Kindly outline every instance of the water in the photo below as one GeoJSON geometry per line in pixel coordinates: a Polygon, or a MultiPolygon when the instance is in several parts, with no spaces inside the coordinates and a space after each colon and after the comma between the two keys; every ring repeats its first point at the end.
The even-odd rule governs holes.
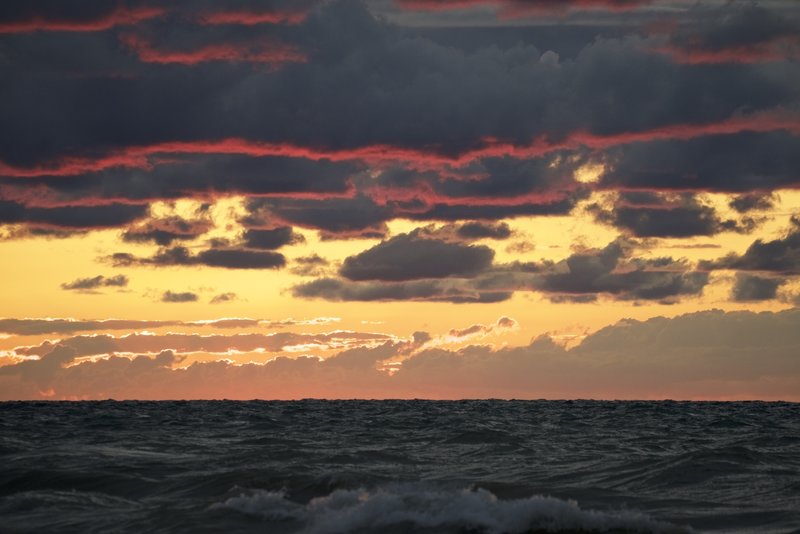
{"type": "Polygon", "coordinates": [[[458,532],[465,533],[600,532],[800,532],[800,405],[784,403],[718,403],[553,401],[308,401],[292,402],[162,402],[0,403],[0,532],[200,532],[331,533],[458,532]]]}

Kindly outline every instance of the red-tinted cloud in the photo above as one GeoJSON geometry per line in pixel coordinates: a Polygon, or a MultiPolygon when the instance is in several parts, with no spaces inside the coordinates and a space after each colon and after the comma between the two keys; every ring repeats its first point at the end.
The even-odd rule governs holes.
{"type": "Polygon", "coordinates": [[[85,19],[56,19],[38,16],[27,19],[0,23],[0,33],[24,33],[40,31],[89,32],[104,31],[117,26],[133,25],[139,22],[163,16],[167,12],[164,8],[150,7],[129,8],[121,6],[106,14],[95,18],[85,19]]]}
{"type": "Polygon", "coordinates": [[[622,11],[635,9],[650,3],[650,0],[395,0],[397,5],[403,9],[422,11],[442,11],[464,9],[485,6],[497,9],[499,18],[517,18],[534,15],[549,14],[561,14],[573,11],[592,10],[622,11]]]}
{"type": "Polygon", "coordinates": [[[693,48],[670,45],[654,49],[657,53],[668,55],[675,63],[696,65],[726,63],[737,63],[741,64],[793,60],[800,58],[800,39],[780,37],[768,42],[717,49],[703,48],[693,48]]]}
{"type": "Polygon", "coordinates": [[[268,12],[246,11],[222,11],[202,14],[199,18],[200,24],[209,25],[221,25],[225,24],[250,26],[261,24],[298,24],[305,20],[308,14],[306,11],[274,11],[268,12]]]}
{"type": "Polygon", "coordinates": [[[160,49],[143,39],[132,35],[126,35],[121,38],[124,44],[136,53],[140,60],[147,63],[194,65],[201,63],[215,61],[264,63],[272,65],[279,65],[285,63],[307,62],[307,56],[295,48],[285,44],[264,42],[244,44],[237,44],[229,43],[209,45],[193,50],[184,51],[160,49]]]}
{"type": "Polygon", "coordinates": [[[800,135],[800,118],[788,114],[769,113],[735,117],[720,122],[700,124],[675,124],[642,131],[607,135],[600,135],[584,131],[577,131],[556,142],[541,137],[526,145],[522,145],[491,138],[484,138],[481,145],[458,154],[444,154],[432,148],[423,149],[379,144],[343,149],[303,146],[286,142],[265,142],[236,138],[195,141],[177,141],[125,148],[98,158],[70,157],[44,165],[33,167],[17,167],[0,162],[0,175],[9,177],[72,176],[118,167],[149,169],[155,164],[149,157],[158,154],[225,154],[258,157],[275,156],[336,161],[359,160],[375,165],[404,162],[414,166],[435,169],[445,167],[460,167],[485,157],[509,157],[519,159],[536,157],[559,150],[579,148],[602,149],[625,144],[665,140],[687,140],[705,136],[753,132],[788,131],[794,135],[800,135]]]}

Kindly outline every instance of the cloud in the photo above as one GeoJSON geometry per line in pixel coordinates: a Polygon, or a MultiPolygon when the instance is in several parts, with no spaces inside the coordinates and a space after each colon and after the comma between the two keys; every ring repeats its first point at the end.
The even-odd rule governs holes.
{"type": "Polygon", "coordinates": [[[739,302],[759,301],[775,299],[779,287],[786,283],[787,280],[782,278],[771,278],[758,276],[745,273],[737,273],[734,285],[732,289],[731,296],[732,300],[739,302]]]}
{"type": "Polygon", "coordinates": [[[671,305],[682,298],[700,295],[709,281],[709,274],[704,270],[695,270],[688,262],[670,257],[645,258],[635,257],[633,253],[637,243],[623,239],[615,240],[602,249],[590,249],[577,252],[558,262],[515,262],[493,265],[489,252],[477,265],[467,265],[467,260],[459,257],[457,270],[448,271],[448,266],[455,262],[440,249],[443,245],[454,246],[453,258],[475,246],[437,241],[418,237],[424,230],[419,229],[409,234],[401,234],[358,255],[347,258],[342,266],[340,279],[327,277],[296,285],[292,289],[293,296],[301,298],[319,298],[335,301],[387,301],[396,300],[441,301],[459,303],[492,303],[507,300],[517,291],[540,292],[554,302],[592,302],[601,297],[617,300],[652,301],[671,305]],[[416,241],[428,241],[413,253],[403,257],[403,251],[414,250],[416,241]],[[439,258],[435,270],[429,269],[425,261],[429,258],[439,258]]]}
{"type": "Polygon", "coordinates": [[[792,60],[800,57],[800,43],[797,39],[800,23],[795,17],[784,16],[780,13],[756,4],[746,5],[738,5],[734,4],[713,10],[705,16],[702,25],[690,25],[674,27],[668,35],[667,44],[655,50],[668,55],[677,62],[690,64],[749,63],[792,60]]]}
{"type": "Polygon", "coordinates": [[[178,216],[169,216],[161,218],[145,220],[134,226],[128,228],[122,235],[123,241],[137,243],[150,241],[162,246],[167,246],[176,240],[193,240],[213,228],[213,222],[207,217],[189,220],[178,216]]]}
{"type": "Polygon", "coordinates": [[[94,229],[114,227],[123,225],[132,222],[145,216],[149,210],[148,205],[124,204],[112,204],[100,206],[67,206],[47,208],[37,207],[31,207],[15,202],[0,199],[0,224],[10,224],[24,223],[60,229],[94,229]]]}
{"type": "Polygon", "coordinates": [[[310,319],[289,319],[271,320],[265,319],[231,318],[196,321],[161,320],[123,320],[115,319],[93,320],[83,320],[68,318],[52,318],[40,319],[36,318],[20,319],[8,318],[0,319],[0,333],[16,335],[69,334],[80,332],[115,330],[127,330],[134,331],[155,328],[182,326],[201,326],[217,328],[244,328],[249,327],[278,328],[313,325],[326,325],[338,322],[340,318],[332,317],[317,317],[310,319]]]}
{"type": "Polygon", "coordinates": [[[87,32],[104,31],[120,25],[133,25],[143,21],[163,16],[167,10],[158,7],[144,6],[133,8],[112,3],[90,2],[84,4],[74,11],[65,10],[51,5],[50,10],[58,11],[60,16],[48,17],[37,11],[37,6],[21,6],[19,2],[11,6],[0,21],[0,33],[23,33],[49,31],[64,32],[87,32]]]}
{"type": "MultiPolygon", "coordinates": [[[[328,398],[460,398],[732,399],[798,400],[800,372],[795,356],[800,348],[800,312],[796,309],[773,313],[705,311],[670,318],[658,317],[645,321],[625,320],[597,331],[568,351],[544,336],[526,346],[495,349],[486,346],[447,350],[424,345],[430,338],[421,335],[410,341],[376,341],[375,345],[348,348],[327,359],[279,357],[264,364],[237,365],[224,361],[198,363],[181,367],[178,353],[167,349],[151,351],[155,356],[111,357],[80,361],[79,351],[70,345],[50,346],[42,358],[0,367],[0,395],[4,399],[38,399],[43,391],[52,389],[53,398],[182,399],[188,398],[273,399],[328,398]]],[[[169,345],[170,339],[155,339],[152,348],[169,345]]]]}
{"type": "Polygon", "coordinates": [[[117,275],[110,277],[99,275],[94,277],[77,279],[71,282],[61,284],[61,288],[65,290],[73,290],[85,292],[92,292],[97,289],[104,287],[126,287],[129,281],[127,277],[123,275],[117,275]]]}
{"type": "MultiPolygon", "coordinates": [[[[115,336],[107,334],[81,335],[54,341],[45,341],[38,345],[26,347],[15,348],[17,355],[43,357],[60,347],[68,347],[79,357],[102,355],[114,353],[155,353],[168,349],[180,354],[199,352],[228,355],[231,351],[242,352],[296,352],[300,350],[326,350],[378,345],[396,338],[387,334],[337,330],[324,333],[305,333],[279,332],[267,334],[257,333],[244,333],[228,335],[214,334],[209,335],[176,333],[157,334],[145,333],[133,333],[121,336],[115,336]]],[[[220,324],[227,328],[240,327],[242,320],[223,320],[220,324]]]]}
{"type": "Polygon", "coordinates": [[[265,221],[276,219],[286,223],[319,230],[329,237],[383,237],[387,232],[386,221],[393,219],[392,210],[387,206],[380,206],[364,195],[358,195],[352,198],[298,199],[250,199],[247,203],[247,209],[251,213],[240,221],[244,224],[256,226],[265,221]]]}
{"type": "Polygon", "coordinates": [[[211,304],[217,304],[229,302],[234,301],[239,299],[236,293],[228,292],[227,293],[223,293],[215,295],[210,301],[211,304]]]}
{"type": "Polygon", "coordinates": [[[744,271],[761,271],[789,275],[800,275],[800,225],[796,225],[782,238],[766,241],[757,238],[742,255],[732,254],[714,261],[701,262],[700,267],[706,269],[734,269],[744,271]]]}
{"type": "Polygon", "coordinates": [[[159,48],[140,36],[132,34],[123,34],[120,38],[123,45],[133,51],[141,61],[146,63],[195,65],[200,63],[213,61],[234,62],[264,63],[274,66],[278,66],[285,63],[304,62],[308,59],[306,54],[291,45],[263,40],[246,43],[231,43],[211,44],[191,50],[172,50],[159,48]]]}
{"type": "Polygon", "coordinates": [[[573,11],[582,10],[607,10],[616,11],[631,10],[650,4],[653,0],[561,0],[555,2],[551,0],[395,0],[396,5],[408,10],[433,11],[462,10],[479,7],[491,7],[497,11],[497,16],[502,19],[517,18],[546,14],[562,14],[573,11]]]}
{"type": "Polygon", "coordinates": [[[150,258],[141,258],[128,253],[116,253],[105,258],[115,266],[131,266],[135,265],[154,266],[180,266],[201,265],[231,269],[271,269],[283,267],[286,262],[284,255],[275,252],[233,248],[214,248],[203,250],[194,255],[187,247],[176,246],[169,248],[163,248],[150,258]]]}
{"type": "Polygon", "coordinates": [[[739,213],[747,213],[753,211],[768,211],[774,207],[776,199],[774,194],[757,193],[739,195],[733,198],[729,203],[730,207],[739,213]]]}
{"type": "Polygon", "coordinates": [[[456,231],[459,236],[465,239],[492,239],[501,240],[508,239],[512,234],[510,228],[507,223],[503,222],[495,224],[486,223],[478,221],[474,221],[459,225],[456,231]]]}
{"type": "Polygon", "coordinates": [[[190,292],[175,292],[168,290],[162,294],[161,298],[161,302],[171,303],[175,303],[196,302],[199,298],[197,294],[190,292]]]}
{"type": "Polygon", "coordinates": [[[300,257],[294,259],[294,266],[289,270],[294,274],[301,276],[320,276],[325,275],[330,262],[317,254],[313,254],[308,256],[300,257]]]}
{"type": "Polygon", "coordinates": [[[512,330],[518,328],[517,320],[504,316],[498,319],[495,323],[489,325],[475,324],[463,329],[451,329],[448,333],[444,340],[448,342],[457,342],[476,337],[483,337],[493,333],[500,333],[507,330],[512,330]]]}
{"type": "Polygon", "coordinates": [[[684,262],[668,257],[648,259],[631,257],[631,244],[624,240],[616,240],[603,248],[574,253],[564,260],[549,266],[534,282],[537,289],[553,294],[556,298],[579,299],[592,299],[601,294],[606,294],[618,300],[651,300],[669,304],[684,296],[699,295],[709,280],[707,272],[694,271],[684,262]]]}
{"type": "Polygon", "coordinates": [[[379,280],[388,281],[403,281],[430,278],[440,278],[456,276],[469,277],[486,269],[491,265],[495,251],[485,246],[453,243],[421,237],[419,231],[395,236],[365,251],[345,259],[340,270],[342,276],[353,281],[379,280]]]}
{"type": "Polygon", "coordinates": [[[301,243],[306,240],[301,234],[295,233],[291,227],[284,226],[271,229],[247,229],[242,236],[244,246],[250,248],[268,250],[274,250],[286,245],[301,243]]]}
{"type": "MultiPolygon", "coordinates": [[[[567,60],[557,60],[557,52],[526,45],[453,47],[423,36],[424,30],[392,26],[359,2],[333,1],[313,8],[271,3],[255,12],[229,5],[169,3],[169,22],[141,20],[123,32],[146,40],[161,60],[179,52],[182,63],[144,63],[119,44],[116,26],[106,32],[39,32],[12,36],[3,72],[7,80],[0,106],[5,125],[0,140],[0,197],[27,210],[149,202],[156,199],[201,198],[245,194],[282,224],[316,228],[333,236],[386,235],[386,222],[399,217],[430,221],[465,219],[498,220],[506,217],[568,213],[585,192],[573,179],[573,170],[589,157],[610,162],[600,185],[660,189],[743,191],[793,186],[798,126],[795,65],[680,65],[650,51],[664,37],[628,36],[617,19],[615,36],[591,41],[567,60]],[[271,70],[231,60],[258,34],[305,50],[309,61],[271,70]],[[288,9],[308,16],[282,20],[288,9]],[[321,79],[333,90],[319,91],[321,79]],[[96,113],[82,113],[89,102],[96,113]]],[[[14,1],[8,18],[13,21],[69,18],[57,7],[23,8],[14,1]]],[[[71,18],[92,21],[107,16],[111,8],[95,7],[71,18]]],[[[558,4],[574,8],[640,5],[600,1],[558,4]]],[[[681,10],[679,14],[703,27],[709,23],[697,10],[681,10]]],[[[34,213],[5,222],[27,223],[43,214],[34,213]]],[[[535,5],[511,2],[517,10],[535,5]]]]}
{"type": "Polygon", "coordinates": [[[676,237],[709,236],[728,231],[733,231],[742,233],[752,231],[756,223],[750,218],[739,221],[731,219],[723,220],[712,206],[700,202],[696,196],[691,194],[673,195],[663,195],[655,193],[620,193],[613,205],[609,209],[596,203],[587,208],[597,221],[611,225],[634,237],[676,237]]]}
{"type": "Polygon", "coordinates": [[[745,193],[755,189],[762,191],[796,187],[797,178],[793,170],[800,162],[800,139],[794,133],[780,132],[764,133],[744,133],[721,135],[711,135],[683,141],[658,141],[634,144],[621,148],[610,148],[604,154],[609,163],[600,178],[600,185],[605,188],[613,188],[676,191],[709,191],[745,193]]]}
{"type": "Polygon", "coordinates": [[[414,280],[397,282],[353,281],[330,278],[321,278],[309,282],[296,285],[292,289],[293,296],[301,298],[319,298],[331,301],[421,301],[467,303],[494,303],[508,300],[512,295],[512,291],[502,291],[491,289],[483,291],[476,288],[470,280],[455,278],[414,280]]]}

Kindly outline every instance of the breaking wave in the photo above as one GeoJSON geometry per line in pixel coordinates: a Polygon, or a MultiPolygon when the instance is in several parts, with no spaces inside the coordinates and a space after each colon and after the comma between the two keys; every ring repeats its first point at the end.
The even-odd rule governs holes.
{"type": "Polygon", "coordinates": [[[325,496],[315,498],[304,504],[293,502],[282,492],[256,490],[245,492],[210,506],[212,510],[231,510],[273,521],[297,522],[299,530],[308,534],[332,534],[354,532],[382,532],[393,529],[435,530],[439,532],[478,532],[488,534],[520,534],[536,532],[606,532],[685,533],[693,531],[688,528],[657,520],[636,511],[603,512],[581,509],[576,502],[541,496],[509,500],[501,500],[485,489],[453,491],[434,489],[417,485],[396,485],[372,490],[337,490],[325,496]]]}

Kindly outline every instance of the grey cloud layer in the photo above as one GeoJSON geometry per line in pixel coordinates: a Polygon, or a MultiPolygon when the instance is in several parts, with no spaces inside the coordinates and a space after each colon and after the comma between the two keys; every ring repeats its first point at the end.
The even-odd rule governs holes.
{"type": "Polygon", "coordinates": [[[417,398],[421,397],[452,398],[559,398],[662,399],[707,398],[797,400],[800,387],[800,311],[792,310],[778,313],[762,313],[710,311],[684,315],[671,319],[661,317],[642,322],[626,320],[590,335],[577,347],[568,351],[541,337],[528,346],[495,350],[484,347],[470,347],[457,351],[424,347],[430,338],[421,334],[412,341],[386,341],[372,347],[355,347],[321,362],[316,358],[278,358],[264,365],[234,365],[224,362],[196,363],[184,369],[172,369],[181,360],[173,351],[154,351],[155,357],[118,357],[72,365],[80,350],[68,345],[52,346],[42,358],[0,368],[0,394],[5,398],[40,398],[43,391],[56,398],[104,395],[116,398],[192,398],[201,393],[207,398],[251,399],[256,398],[417,398]],[[403,360],[393,375],[382,371],[383,362],[403,360]]]}

